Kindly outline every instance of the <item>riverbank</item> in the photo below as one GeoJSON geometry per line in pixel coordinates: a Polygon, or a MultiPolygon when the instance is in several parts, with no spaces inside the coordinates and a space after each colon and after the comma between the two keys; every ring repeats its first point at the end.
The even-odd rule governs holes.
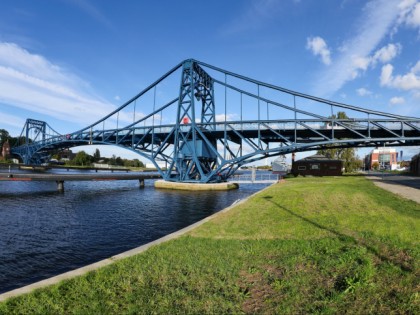
{"type": "Polygon", "coordinates": [[[403,199],[379,188],[363,177],[344,177],[337,178],[296,178],[274,185],[228,211],[221,214],[177,239],[152,247],[143,253],[117,262],[83,276],[0,303],[0,313],[216,313],[344,313],[416,313],[420,312],[417,288],[420,251],[418,245],[420,204],[403,199]]]}

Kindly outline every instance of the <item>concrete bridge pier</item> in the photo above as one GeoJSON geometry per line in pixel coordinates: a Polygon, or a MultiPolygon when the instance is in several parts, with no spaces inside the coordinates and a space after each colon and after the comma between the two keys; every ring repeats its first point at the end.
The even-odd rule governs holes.
{"type": "Polygon", "coordinates": [[[155,188],[170,189],[177,190],[200,191],[226,190],[237,189],[239,188],[239,184],[230,182],[210,183],[201,183],[179,182],[174,182],[162,180],[155,181],[155,188]]]}
{"type": "Polygon", "coordinates": [[[56,181],[57,185],[57,190],[60,192],[64,192],[64,181],[60,180],[58,180],[56,181]]]}

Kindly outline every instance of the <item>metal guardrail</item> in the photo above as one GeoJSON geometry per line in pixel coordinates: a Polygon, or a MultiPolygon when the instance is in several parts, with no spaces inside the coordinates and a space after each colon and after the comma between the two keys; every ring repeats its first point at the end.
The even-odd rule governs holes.
{"type": "Polygon", "coordinates": [[[238,175],[234,175],[230,177],[229,181],[231,182],[240,183],[273,183],[278,181],[281,179],[281,175],[277,174],[258,174],[257,172],[255,173],[238,175]]]}

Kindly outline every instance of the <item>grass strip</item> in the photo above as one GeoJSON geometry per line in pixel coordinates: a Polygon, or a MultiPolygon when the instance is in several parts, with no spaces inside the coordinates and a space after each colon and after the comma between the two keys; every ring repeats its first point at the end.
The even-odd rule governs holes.
{"type": "Polygon", "coordinates": [[[308,313],[330,314],[343,313],[376,313],[419,314],[419,204],[399,197],[376,187],[363,177],[345,176],[346,177],[301,178],[288,179],[285,183],[277,184],[178,239],[153,247],[144,253],[118,262],[90,273],[29,294],[10,299],[0,304],[0,314],[175,314],[254,313],[275,314],[308,313]]]}

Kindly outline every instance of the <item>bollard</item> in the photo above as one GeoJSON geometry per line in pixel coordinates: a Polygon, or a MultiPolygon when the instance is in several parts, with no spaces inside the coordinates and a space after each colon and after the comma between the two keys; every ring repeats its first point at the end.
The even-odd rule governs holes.
{"type": "Polygon", "coordinates": [[[59,192],[64,192],[64,181],[56,181],[57,185],[57,188],[59,192]]]}

